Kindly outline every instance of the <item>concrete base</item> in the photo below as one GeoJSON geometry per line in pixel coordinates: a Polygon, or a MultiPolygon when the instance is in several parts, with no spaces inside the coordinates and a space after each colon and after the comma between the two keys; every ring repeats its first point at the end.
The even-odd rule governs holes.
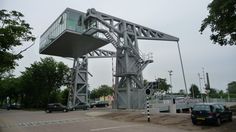
{"type": "Polygon", "coordinates": [[[176,112],[176,104],[171,103],[170,106],[170,113],[175,114],[176,112]]]}

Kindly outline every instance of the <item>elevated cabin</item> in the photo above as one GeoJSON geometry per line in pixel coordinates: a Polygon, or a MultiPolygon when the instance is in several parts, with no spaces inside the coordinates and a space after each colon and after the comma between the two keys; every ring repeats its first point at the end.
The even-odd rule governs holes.
{"type": "Polygon", "coordinates": [[[82,12],[73,9],[67,8],[49,27],[41,36],[40,39],[40,46],[39,50],[40,54],[52,55],[56,56],[67,57],[75,58],[82,57],[82,56],[107,44],[108,42],[104,39],[92,36],[87,36],[83,34],[86,30],[84,23],[85,16],[86,14],[82,12]]]}

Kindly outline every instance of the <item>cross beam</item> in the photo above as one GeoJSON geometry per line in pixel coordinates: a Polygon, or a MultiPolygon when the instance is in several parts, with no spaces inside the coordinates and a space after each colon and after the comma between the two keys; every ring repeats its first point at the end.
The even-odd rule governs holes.
{"type": "Polygon", "coordinates": [[[116,57],[116,52],[106,50],[98,49],[96,50],[95,50],[91,52],[90,51],[87,55],[88,58],[109,58],[116,57]]]}
{"type": "Polygon", "coordinates": [[[126,31],[130,34],[136,35],[137,39],[153,40],[172,41],[179,41],[179,38],[166,34],[157,30],[153,29],[130,22],[117,17],[112,16],[95,10],[93,7],[92,9],[88,9],[85,20],[85,23],[89,24],[88,23],[89,21],[87,20],[91,19],[95,19],[100,22],[111,30],[121,35],[126,31]],[[125,26],[126,28],[121,28],[125,26]]]}

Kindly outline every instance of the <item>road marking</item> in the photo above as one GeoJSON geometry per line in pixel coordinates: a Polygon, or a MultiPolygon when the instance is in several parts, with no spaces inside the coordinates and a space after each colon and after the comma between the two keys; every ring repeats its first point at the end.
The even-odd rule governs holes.
{"type": "Polygon", "coordinates": [[[114,129],[127,128],[134,127],[141,126],[143,125],[124,125],[122,126],[108,127],[103,128],[91,129],[89,130],[92,131],[98,131],[109,130],[114,129]]]}
{"type": "Polygon", "coordinates": [[[56,125],[65,124],[74,123],[88,121],[90,121],[97,120],[93,117],[87,117],[83,118],[72,118],[66,119],[56,120],[40,121],[23,122],[22,122],[14,124],[0,124],[0,128],[5,128],[20,127],[22,128],[27,127],[35,127],[39,126],[52,125],[56,125]]]}

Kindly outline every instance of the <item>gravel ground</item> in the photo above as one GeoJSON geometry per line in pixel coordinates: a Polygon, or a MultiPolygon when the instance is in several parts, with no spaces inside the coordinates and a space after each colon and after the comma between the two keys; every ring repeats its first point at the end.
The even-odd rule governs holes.
{"type": "MultiPolygon", "coordinates": [[[[194,131],[199,132],[197,131],[206,132],[236,132],[236,119],[235,119],[231,122],[224,122],[221,126],[217,126],[201,125],[202,124],[195,126],[197,125],[192,125],[191,121],[190,116],[189,114],[171,114],[161,113],[159,114],[151,115],[151,122],[149,123],[161,125],[169,127],[181,129],[187,131],[194,131]]],[[[139,112],[109,112],[111,113],[101,114],[100,117],[113,120],[123,121],[130,122],[147,123],[147,119],[146,115],[142,114],[139,112]]]]}

